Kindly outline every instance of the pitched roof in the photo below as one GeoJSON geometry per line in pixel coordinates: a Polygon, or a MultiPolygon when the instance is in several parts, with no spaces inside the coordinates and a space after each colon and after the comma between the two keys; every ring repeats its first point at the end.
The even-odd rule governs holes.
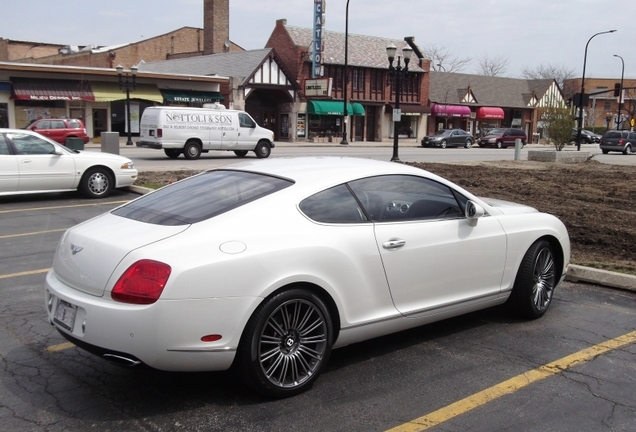
{"type": "Polygon", "coordinates": [[[453,104],[465,104],[461,101],[469,87],[476,100],[476,105],[518,108],[527,108],[534,93],[540,99],[554,83],[554,79],[539,79],[531,80],[456,73],[435,71],[430,71],[430,86],[429,99],[432,103],[453,104]]]}
{"type": "Polygon", "coordinates": [[[165,72],[181,74],[206,75],[217,75],[227,77],[236,77],[243,78],[243,84],[257,69],[270,54],[274,50],[271,48],[264,49],[215,54],[154,62],[142,63],[139,64],[139,71],[160,72],[165,72]]]}
{"type": "MultiPolygon", "coordinates": [[[[398,49],[398,55],[402,48],[409,45],[404,40],[400,40],[370,36],[348,34],[348,65],[371,68],[387,69],[389,65],[386,52],[386,47],[393,43],[398,49]]],[[[345,33],[329,31],[324,31],[323,36],[324,53],[322,59],[323,64],[334,64],[339,65],[344,64],[345,33]]],[[[294,45],[304,47],[310,47],[312,43],[313,29],[284,25],[294,45]]],[[[425,71],[417,65],[417,61],[410,61],[408,70],[422,72],[425,71]]],[[[416,60],[414,55],[411,59],[416,60]]]]}

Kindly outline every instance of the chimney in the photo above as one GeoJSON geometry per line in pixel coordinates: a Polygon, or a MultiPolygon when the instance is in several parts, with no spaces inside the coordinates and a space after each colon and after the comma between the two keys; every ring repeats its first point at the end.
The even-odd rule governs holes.
{"type": "Polygon", "coordinates": [[[204,55],[221,53],[229,51],[230,44],[229,35],[229,0],[204,0],[204,55]]]}

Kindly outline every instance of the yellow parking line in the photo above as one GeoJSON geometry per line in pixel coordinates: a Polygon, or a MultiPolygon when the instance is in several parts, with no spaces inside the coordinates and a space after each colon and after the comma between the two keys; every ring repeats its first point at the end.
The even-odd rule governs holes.
{"type": "Polygon", "coordinates": [[[6,279],[16,277],[31,275],[35,274],[39,274],[48,272],[51,268],[48,268],[44,269],[34,270],[22,272],[10,274],[0,275],[0,279],[6,279]]]}
{"type": "Polygon", "coordinates": [[[69,342],[65,342],[60,344],[51,346],[46,348],[47,353],[48,352],[57,352],[72,348],[76,346],[73,343],[69,342]]]}
{"type": "Polygon", "coordinates": [[[514,392],[535,382],[557,374],[579,364],[586,362],[600,355],[636,341],[636,330],[614,339],[609,340],[542,366],[538,368],[519,375],[431,413],[391,429],[386,432],[419,432],[442,423],[503,396],[514,392]]]}
{"type": "Polygon", "coordinates": [[[62,228],[64,229],[59,229],[43,231],[25,233],[8,235],[0,236],[0,239],[12,238],[17,237],[27,236],[34,235],[50,233],[64,231],[65,231],[69,228],[62,228]]]}
{"type": "Polygon", "coordinates": [[[38,207],[32,208],[26,208],[6,210],[0,211],[0,214],[21,212],[32,211],[50,210],[55,209],[73,208],[80,207],[97,206],[115,204],[120,204],[125,203],[130,201],[128,200],[122,200],[120,201],[115,201],[95,203],[73,205],[57,206],[38,207]]]}

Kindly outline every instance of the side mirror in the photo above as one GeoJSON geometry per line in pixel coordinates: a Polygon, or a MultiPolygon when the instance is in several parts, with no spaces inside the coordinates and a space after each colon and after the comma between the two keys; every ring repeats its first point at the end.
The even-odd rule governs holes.
{"type": "Polygon", "coordinates": [[[481,217],[485,214],[485,210],[478,204],[471,200],[469,200],[466,205],[465,212],[465,216],[469,219],[477,219],[481,217]]]}

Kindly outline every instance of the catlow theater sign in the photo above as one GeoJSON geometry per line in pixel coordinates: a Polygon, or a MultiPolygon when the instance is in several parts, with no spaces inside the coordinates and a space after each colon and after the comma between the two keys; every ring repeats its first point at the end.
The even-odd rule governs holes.
{"type": "Polygon", "coordinates": [[[322,61],[322,56],[324,51],[323,40],[324,26],[325,18],[324,20],[325,4],[326,0],[314,0],[314,19],[312,49],[312,78],[317,78],[323,76],[322,61]]]}

